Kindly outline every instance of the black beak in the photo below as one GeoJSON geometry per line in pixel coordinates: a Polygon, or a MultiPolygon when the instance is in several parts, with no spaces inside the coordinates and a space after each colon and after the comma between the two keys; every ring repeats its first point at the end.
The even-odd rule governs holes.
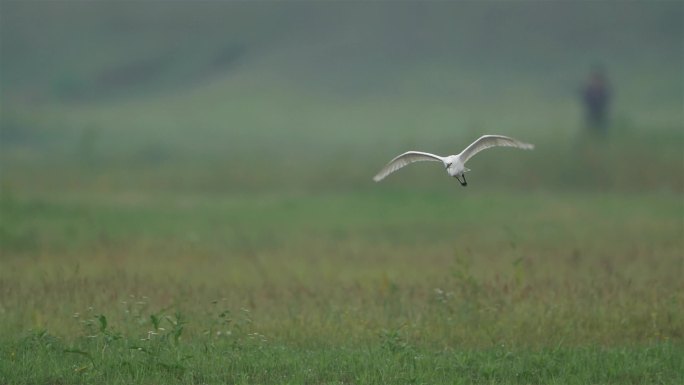
{"type": "Polygon", "coordinates": [[[467,186],[467,181],[465,177],[465,175],[462,175],[463,180],[462,180],[457,176],[455,176],[458,181],[459,181],[462,186],[467,186]]]}

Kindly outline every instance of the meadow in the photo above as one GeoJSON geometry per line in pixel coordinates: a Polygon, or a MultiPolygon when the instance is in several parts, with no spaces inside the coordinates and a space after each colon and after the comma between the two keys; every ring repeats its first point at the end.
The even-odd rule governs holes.
{"type": "Polygon", "coordinates": [[[0,3],[0,80],[3,84],[0,120],[0,384],[684,384],[684,115],[682,99],[681,3],[613,3],[402,3],[387,10],[387,3],[145,3],[5,2],[0,3]],[[410,148],[451,155],[484,133],[506,134],[537,145],[534,151],[491,149],[469,161],[468,187],[464,188],[433,164],[415,164],[377,184],[370,179],[390,158],[410,148]],[[606,57],[615,92],[608,136],[598,138],[585,130],[577,91],[593,57],[606,57]]]}
{"type": "Polygon", "coordinates": [[[426,191],[380,187],[348,192],[216,194],[62,194],[58,196],[3,194],[1,228],[3,252],[0,346],[2,383],[390,383],[676,383],[684,381],[682,252],[683,204],[679,192],[629,193],[516,191],[494,192],[479,187],[464,189],[447,179],[443,189],[426,191]]]}

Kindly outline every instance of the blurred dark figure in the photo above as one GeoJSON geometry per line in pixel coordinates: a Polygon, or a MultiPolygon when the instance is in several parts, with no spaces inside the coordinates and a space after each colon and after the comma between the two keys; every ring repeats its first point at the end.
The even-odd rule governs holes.
{"type": "Polygon", "coordinates": [[[611,94],[610,86],[602,68],[596,67],[591,72],[582,91],[582,97],[585,109],[587,127],[592,132],[601,135],[605,135],[607,130],[607,115],[611,94]]]}

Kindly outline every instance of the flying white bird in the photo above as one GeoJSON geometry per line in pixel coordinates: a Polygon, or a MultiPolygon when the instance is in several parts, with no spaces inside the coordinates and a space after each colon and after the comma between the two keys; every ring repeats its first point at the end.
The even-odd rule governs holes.
{"type": "Polygon", "coordinates": [[[390,174],[409,164],[420,161],[438,161],[443,163],[449,175],[456,178],[463,187],[468,185],[464,174],[470,170],[464,167],[465,163],[472,157],[479,152],[488,148],[497,146],[512,147],[529,150],[533,149],[534,145],[522,142],[509,137],[497,135],[484,135],[472,143],[459,154],[444,157],[430,153],[414,151],[409,151],[398,156],[391,160],[373,179],[378,182],[390,174]]]}

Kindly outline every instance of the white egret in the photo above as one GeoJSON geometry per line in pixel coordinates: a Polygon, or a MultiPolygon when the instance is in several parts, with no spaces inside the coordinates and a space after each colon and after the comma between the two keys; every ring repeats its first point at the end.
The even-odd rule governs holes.
{"type": "Polygon", "coordinates": [[[420,161],[438,161],[443,163],[449,175],[456,178],[463,187],[468,185],[464,174],[470,170],[464,167],[465,163],[476,154],[485,149],[498,146],[519,148],[529,150],[533,149],[534,145],[522,142],[509,137],[498,135],[483,135],[458,154],[444,157],[430,153],[415,151],[409,151],[398,156],[391,160],[373,179],[378,182],[390,174],[409,164],[420,161]]]}

